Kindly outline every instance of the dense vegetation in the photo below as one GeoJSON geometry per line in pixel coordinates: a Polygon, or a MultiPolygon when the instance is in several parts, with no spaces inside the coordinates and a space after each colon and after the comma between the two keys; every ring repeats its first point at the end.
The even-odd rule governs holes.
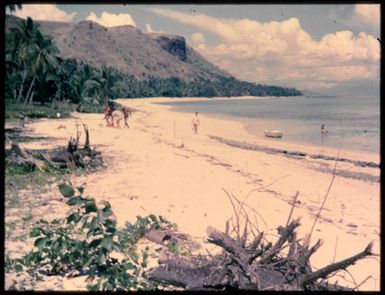
{"type": "Polygon", "coordinates": [[[301,92],[293,88],[285,88],[274,86],[259,85],[248,82],[240,81],[232,77],[217,76],[215,81],[209,81],[199,77],[190,83],[175,77],[164,79],[154,77],[141,81],[132,76],[127,75],[107,66],[96,68],[75,59],[67,59],[59,57],[59,51],[55,46],[51,38],[42,34],[39,30],[39,24],[34,23],[32,18],[18,22],[15,27],[11,27],[6,33],[5,59],[6,63],[5,97],[8,105],[15,104],[24,108],[35,103],[45,104],[51,103],[53,108],[63,102],[69,102],[77,105],[77,110],[85,112],[97,112],[112,99],[119,97],[146,97],[165,96],[174,97],[197,96],[202,97],[251,95],[256,96],[288,96],[301,95],[301,92]]]}

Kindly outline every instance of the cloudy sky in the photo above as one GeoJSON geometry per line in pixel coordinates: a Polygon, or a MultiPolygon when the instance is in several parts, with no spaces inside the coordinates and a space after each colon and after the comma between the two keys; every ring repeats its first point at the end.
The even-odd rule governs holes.
{"type": "Polygon", "coordinates": [[[43,20],[77,22],[85,19],[95,21],[106,27],[121,25],[132,25],[145,32],[166,32],[184,36],[189,44],[210,61],[225,69],[238,78],[259,83],[295,87],[302,89],[331,89],[335,87],[370,85],[379,81],[380,53],[380,42],[376,39],[380,37],[380,4],[334,5],[204,5],[71,5],[35,5],[23,5],[22,10],[18,10],[15,14],[24,18],[29,16],[37,20],[43,20]]]}

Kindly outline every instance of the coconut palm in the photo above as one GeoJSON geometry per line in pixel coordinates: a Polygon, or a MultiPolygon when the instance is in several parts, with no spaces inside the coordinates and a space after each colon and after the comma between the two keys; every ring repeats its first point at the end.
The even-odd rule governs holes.
{"type": "Polygon", "coordinates": [[[115,72],[111,67],[103,66],[100,72],[98,72],[90,79],[86,83],[86,87],[90,93],[95,96],[99,96],[102,99],[104,106],[108,106],[109,99],[114,97],[116,89],[120,85],[115,83],[121,79],[115,72]]]}
{"type": "Polygon", "coordinates": [[[19,72],[23,73],[22,76],[19,94],[17,102],[20,102],[25,82],[29,81],[29,87],[24,102],[25,105],[28,101],[32,103],[34,92],[35,94],[35,86],[44,102],[48,98],[44,95],[47,79],[46,75],[54,73],[57,67],[57,59],[55,55],[59,51],[54,45],[51,38],[42,35],[38,29],[39,25],[34,23],[32,19],[29,16],[26,21],[22,20],[15,27],[10,29],[8,40],[12,41],[8,47],[6,58],[11,66],[11,59],[14,58],[12,66],[18,68],[19,72]]]}
{"type": "Polygon", "coordinates": [[[88,99],[87,98],[92,96],[93,88],[89,84],[91,83],[94,73],[91,67],[87,64],[78,67],[76,71],[72,74],[69,80],[69,84],[74,94],[72,101],[76,103],[81,103],[88,99]]]}

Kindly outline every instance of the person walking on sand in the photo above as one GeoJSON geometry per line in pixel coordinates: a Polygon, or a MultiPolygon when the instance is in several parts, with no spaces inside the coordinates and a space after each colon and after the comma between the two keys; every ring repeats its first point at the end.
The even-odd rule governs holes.
{"type": "Polygon", "coordinates": [[[124,107],[123,106],[122,111],[124,115],[124,119],[125,125],[123,126],[129,128],[128,122],[127,121],[128,119],[132,114],[129,108],[128,107],[124,107]]]}
{"type": "Polygon", "coordinates": [[[195,112],[195,116],[194,116],[192,121],[193,129],[195,133],[196,135],[198,131],[198,126],[200,125],[200,121],[198,117],[198,112],[195,112]]]}

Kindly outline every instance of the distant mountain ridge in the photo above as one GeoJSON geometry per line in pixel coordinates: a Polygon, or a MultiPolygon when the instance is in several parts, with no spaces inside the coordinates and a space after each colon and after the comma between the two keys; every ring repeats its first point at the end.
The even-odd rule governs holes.
{"type": "MultiPolygon", "coordinates": [[[[43,34],[51,36],[60,52],[60,57],[73,58],[83,61],[93,66],[98,67],[105,65],[112,67],[126,74],[132,75],[140,81],[152,76],[162,79],[176,77],[185,81],[191,81],[198,77],[209,80],[216,80],[216,76],[232,77],[231,75],[208,61],[193,49],[187,45],[184,37],[170,34],[144,33],[137,28],[129,25],[107,28],[91,21],[82,21],[78,23],[43,21],[33,21],[40,25],[39,29],[43,34]]],[[[6,21],[6,27],[14,26],[19,18],[7,14],[6,21]]]]}
{"type": "MultiPolygon", "coordinates": [[[[172,34],[160,33],[144,33],[136,27],[128,25],[106,28],[94,22],[86,20],[76,23],[66,22],[38,21],[34,20],[42,34],[50,36],[60,52],[59,56],[65,59],[74,59],[99,69],[105,66],[113,68],[125,76],[130,77],[130,81],[126,80],[126,85],[131,86],[129,91],[124,94],[128,97],[139,96],[207,96],[211,97],[220,96],[241,96],[245,95],[260,96],[292,96],[303,95],[298,89],[276,86],[262,85],[237,79],[228,72],[220,68],[207,60],[187,44],[184,37],[172,34]]],[[[6,15],[6,32],[23,19],[11,15],[6,15]]]]}

